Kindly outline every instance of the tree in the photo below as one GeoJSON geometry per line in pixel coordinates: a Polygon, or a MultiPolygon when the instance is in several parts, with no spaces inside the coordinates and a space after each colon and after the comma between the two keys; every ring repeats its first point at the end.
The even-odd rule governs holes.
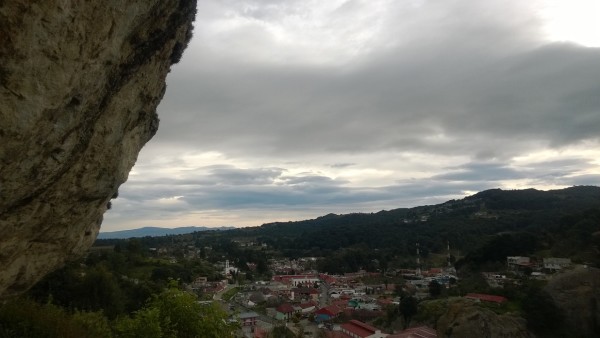
{"type": "Polygon", "coordinates": [[[122,291],[115,276],[107,269],[102,264],[87,272],[83,278],[78,288],[78,296],[73,302],[74,307],[92,311],[103,310],[106,315],[109,319],[113,319],[124,312],[125,304],[125,296],[122,291]]]}
{"type": "Polygon", "coordinates": [[[128,240],[127,245],[127,251],[129,255],[134,256],[141,256],[143,253],[142,246],[140,242],[137,238],[132,238],[128,240]]]}
{"type": "Polygon", "coordinates": [[[385,325],[389,327],[398,317],[398,306],[394,305],[390,305],[385,308],[385,325]]]}
{"type": "Polygon", "coordinates": [[[404,328],[407,329],[413,316],[417,313],[418,309],[418,304],[417,299],[412,296],[408,296],[403,298],[402,297],[400,304],[400,312],[402,313],[404,320],[404,328]]]}
{"type": "Polygon", "coordinates": [[[394,290],[393,295],[398,297],[403,298],[406,296],[406,292],[403,289],[402,285],[400,284],[396,284],[394,290]]]}
{"type": "Polygon", "coordinates": [[[117,337],[124,338],[134,338],[138,337],[153,338],[159,338],[166,337],[163,333],[160,321],[160,313],[158,308],[152,308],[146,307],[136,312],[133,318],[126,317],[119,320],[116,325],[117,337]]]}
{"type": "Polygon", "coordinates": [[[109,338],[113,336],[107,319],[102,312],[86,312],[76,311],[72,313],[56,305],[50,303],[40,304],[26,298],[20,299],[12,299],[0,305],[0,337],[7,338],[17,337],[22,338],[52,338],[56,337],[67,338],[109,338]]]}
{"type": "Polygon", "coordinates": [[[431,297],[435,298],[439,296],[441,294],[442,290],[442,285],[438,282],[435,279],[428,284],[429,293],[431,297]]]}
{"type": "Polygon", "coordinates": [[[292,318],[293,323],[297,326],[301,319],[302,315],[299,313],[295,313],[292,318]]]}
{"type": "Polygon", "coordinates": [[[296,335],[289,329],[285,326],[275,326],[269,333],[266,337],[273,338],[296,338],[296,335]]]}
{"type": "Polygon", "coordinates": [[[127,338],[132,337],[169,338],[192,338],[196,337],[217,338],[233,337],[233,332],[237,326],[226,322],[227,314],[216,304],[202,305],[197,302],[197,298],[193,295],[176,288],[173,282],[170,287],[158,295],[153,296],[146,307],[135,313],[134,317],[121,319],[117,326],[118,336],[127,338]]]}

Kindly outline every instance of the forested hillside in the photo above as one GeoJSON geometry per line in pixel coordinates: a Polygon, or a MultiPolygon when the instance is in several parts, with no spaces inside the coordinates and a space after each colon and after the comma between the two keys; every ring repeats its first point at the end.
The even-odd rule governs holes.
{"type": "Polygon", "coordinates": [[[535,238],[527,250],[551,249],[562,255],[571,254],[574,248],[587,247],[593,233],[600,230],[596,219],[600,205],[600,187],[581,186],[551,191],[539,191],[534,189],[505,191],[498,189],[484,191],[461,200],[452,200],[438,205],[424,206],[408,209],[398,209],[369,214],[328,215],[312,220],[294,222],[265,224],[259,227],[239,229],[218,234],[231,238],[254,238],[292,256],[310,255],[317,256],[344,248],[361,247],[391,251],[394,255],[412,255],[417,241],[425,252],[440,252],[445,250],[448,240],[453,247],[466,253],[480,247],[493,236],[499,235],[518,236],[523,233],[535,238]]]}
{"type": "MultiPolygon", "coordinates": [[[[373,259],[378,262],[377,268],[388,268],[388,262],[403,260],[404,265],[414,264],[416,243],[420,244],[422,256],[426,258],[430,253],[445,253],[449,242],[454,255],[466,256],[472,264],[481,264],[488,260],[495,261],[503,259],[508,255],[525,255],[543,252],[547,255],[570,257],[577,261],[598,264],[600,260],[598,252],[600,225],[600,188],[593,186],[579,186],[559,190],[541,191],[533,189],[521,190],[487,190],[460,200],[451,200],[441,204],[368,213],[357,213],[342,215],[329,214],[312,220],[270,223],[261,226],[224,231],[197,232],[187,235],[139,239],[147,246],[160,246],[161,242],[185,239],[199,247],[205,246],[222,247],[234,253],[241,250],[230,244],[234,241],[265,243],[270,253],[295,258],[305,256],[328,257],[327,266],[320,266],[327,271],[334,272],[353,271],[361,267],[372,268],[373,259]],[[487,251],[496,252],[488,255],[487,251]]],[[[116,242],[103,240],[98,244],[113,244],[116,242]]]]}

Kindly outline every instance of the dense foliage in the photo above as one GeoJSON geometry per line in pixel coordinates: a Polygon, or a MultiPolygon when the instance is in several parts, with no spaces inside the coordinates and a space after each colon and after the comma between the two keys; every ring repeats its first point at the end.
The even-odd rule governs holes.
{"type": "Polygon", "coordinates": [[[102,338],[111,337],[112,333],[108,321],[101,312],[80,312],[82,311],[69,312],[58,306],[49,303],[45,304],[40,304],[28,299],[21,299],[19,300],[12,300],[0,306],[0,337],[5,338],[54,338],[58,337],[65,338],[102,338]]]}
{"type": "Polygon", "coordinates": [[[226,321],[227,315],[217,304],[199,304],[195,295],[179,290],[175,284],[159,293],[152,296],[141,309],[134,311],[131,315],[123,314],[112,320],[106,317],[102,311],[90,312],[76,310],[72,311],[50,303],[41,304],[25,298],[11,301],[0,306],[0,337],[7,338],[134,338],[142,337],[149,338],[220,338],[232,337],[236,326],[226,321]]]}
{"type": "Polygon", "coordinates": [[[158,295],[154,295],[145,307],[135,312],[133,317],[126,317],[117,323],[117,337],[132,338],[138,337],[155,338],[193,338],[197,337],[208,338],[224,338],[231,337],[236,326],[225,321],[227,315],[217,304],[213,303],[204,305],[197,302],[195,297],[189,293],[183,292],[174,287],[170,287],[158,295]]]}
{"type": "Polygon", "coordinates": [[[192,258],[174,262],[155,257],[136,238],[118,243],[115,247],[90,252],[86,258],[69,264],[47,276],[29,291],[27,298],[16,299],[0,307],[0,337],[116,337],[138,337],[161,338],[190,337],[229,337],[234,328],[226,320],[228,315],[215,305],[201,305],[197,301],[202,294],[193,294],[178,289],[179,282],[190,282],[193,276],[204,275],[213,279],[222,278],[213,265],[199,258],[192,258]]]}

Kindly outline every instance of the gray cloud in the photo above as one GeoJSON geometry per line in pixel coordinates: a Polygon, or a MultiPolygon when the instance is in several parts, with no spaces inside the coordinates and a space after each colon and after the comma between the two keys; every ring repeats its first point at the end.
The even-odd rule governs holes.
{"type": "Polygon", "coordinates": [[[232,166],[215,165],[210,167],[209,172],[208,179],[219,184],[236,185],[263,184],[273,183],[274,179],[281,176],[283,170],[279,168],[240,169],[232,166]]]}
{"type": "Polygon", "coordinates": [[[345,1],[333,2],[231,0],[201,2],[194,39],[182,60],[169,76],[167,93],[159,108],[160,128],[136,167],[140,174],[132,176],[107,219],[118,224],[119,217],[153,215],[162,218],[208,210],[317,210],[327,212],[375,210],[437,202],[463,196],[465,192],[497,187],[514,180],[538,186],[561,186],[575,184],[598,184],[598,161],[590,155],[575,154],[585,148],[598,149],[600,142],[600,50],[567,43],[550,43],[542,39],[540,18],[531,13],[536,5],[517,1],[417,1],[410,4],[398,1],[345,1]],[[217,152],[223,155],[212,162],[196,165],[182,155],[155,161],[166,153],[190,153],[217,152]],[[517,160],[544,151],[556,151],[556,158],[517,160]]]}
{"type": "Polygon", "coordinates": [[[493,181],[498,181],[524,178],[531,174],[529,173],[516,170],[502,165],[491,163],[469,163],[469,164],[454,168],[448,168],[449,172],[434,176],[434,179],[438,180],[455,181],[480,181],[484,180],[493,181]]]}
{"type": "MultiPolygon", "coordinates": [[[[257,69],[229,74],[225,69],[216,82],[216,74],[186,74],[181,78],[172,78],[171,93],[163,108],[176,117],[162,123],[159,137],[164,141],[176,144],[193,144],[208,148],[226,149],[232,153],[251,152],[274,156],[283,154],[417,149],[429,153],[467,153],[474,157],[486,153],[492,156],[509,156],[531,148],[534,143],[562,146],[590,139],[597,140],[600,127],[600,88],[596,80],[600,77],[600,50],[591,50],[569,45],[555,45],[497,60],[489,59],[490,66],[462,64],[461,72],[437,59],[393,64],[374,64],[347,74],[311,69],[257,69]]],[[[448,50],[440,55],[457,54],[453,59],[460,59],[461,50],[448,50]]]]}
{"type": "Polygon", "coordinates": [[[503,180],[527,177],[533,180],[538,179],[568,185],[581,185],[600,184],[600,175],[574,175],[585,165],[594,166],[583,159],[570,159],[535,163],[524,168],[509,168],[501,164],[487,163],[469,163],[462,166],[446,168],[447,173],[437,175],[424,179],[401,181],[378,187],[348,187],[345,182],[325,176],[301,174],[297,175],[283,174],[287,170],[267,168],[241,169],[229,166],[213,166],[207,169],[209,179],[203,176],[181,179],[160,179],[153,182],[131,182],[114,203],[116,208],[108,213],[108,219],[168,219],[206,210],[219,210],[223,213],[240,212],[244,210],[289,211],[291,216],[293,210],[321,210],[321,214],[328,212],[344,212],[369,211],[438,203],[463,196],[465,191],[478,191],[498,187],[498,183],[503,180]],[[178,203],[161,204],[156,201],[169,199],[178,203]],[[243,173],[241,181],[239,173],[243,173]]]}
{"type": "Polygon", "coordinates": [[[580,175],[574,176],[564,179],[564,184],[573,185],[591,185],[600,186],[600,175],[598,174],[590,174],[586,175],[580,175]]]}
{"type": "Polygon", "coordinates": [[[354,163],[335,163],[330,165],[333,168],[343,168],[350,167],[356,164],[354,163]]]}

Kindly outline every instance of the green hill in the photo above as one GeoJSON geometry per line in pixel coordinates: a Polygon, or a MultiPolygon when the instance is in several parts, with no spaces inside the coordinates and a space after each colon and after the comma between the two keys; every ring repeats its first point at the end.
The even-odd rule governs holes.
{"type": "Polygon", "coordinates": [[[532,234],[539,238],[546,234],[556,234],[565,232],[569,227],[575,225],[587,210],[597,210],[600,206],[600,188],[592,186],[579,186],[559,190],[541,191],[533,189],[521,190],[487,190],[460,200],[452,200],[438,205],[424,206],[407,209],[397,209],[368,214],[360,213],[341,215],[330,214],[316,219],[296,222],[283,222],[265,224],[259,227],[238,229],[226,232],[227,236],[236,237],[252,237],[283,251],[314,255],[316,251],[328,251],[360,245],[373,249],[391,249],[399,253],[412,254],[415,243],[419,242],[424,249],[432,252],[445,250],[447,241],[451,241],[452,246],[465,251],[470,251],[480,246],[485,238],[494,235],[519,232],[524,232],[532,234]]]}
{"type": "MultiPolygon", "coordinates": [[[[407,261],[415,254],[415,247],[418,242],[424,257],[431,253],[445,253],[448,241],[454,250],[469,259],[472,264],[482,264],[488,261],[499,261],[509,255],[525,255],[539,252],[596,264],[600,263],[598,252],[600,228],[600,187],[590,186],[577,186],[558,190],[542,191],[533,189],[521,190],[487,190],[459,200],[453,200],[440,204],[368,213],[355,213],[342,215],[330,214],[311,220],[270,223],[260,226],[216,232],[198,232],[186,236],[197,245],[221,246],[231,252],[231,241],[252,241],[266,244],[271,252],[290,257],[312,256],[331,257],[331,264],[335,264],[337,256],[346,263],[331,269],[344,271],[367,266],[374,259],[383,263],[401,257],[406,257],[407,261]]],[[[153,238],[153,245],[157,245],[161,238],[153,238]]]]}

